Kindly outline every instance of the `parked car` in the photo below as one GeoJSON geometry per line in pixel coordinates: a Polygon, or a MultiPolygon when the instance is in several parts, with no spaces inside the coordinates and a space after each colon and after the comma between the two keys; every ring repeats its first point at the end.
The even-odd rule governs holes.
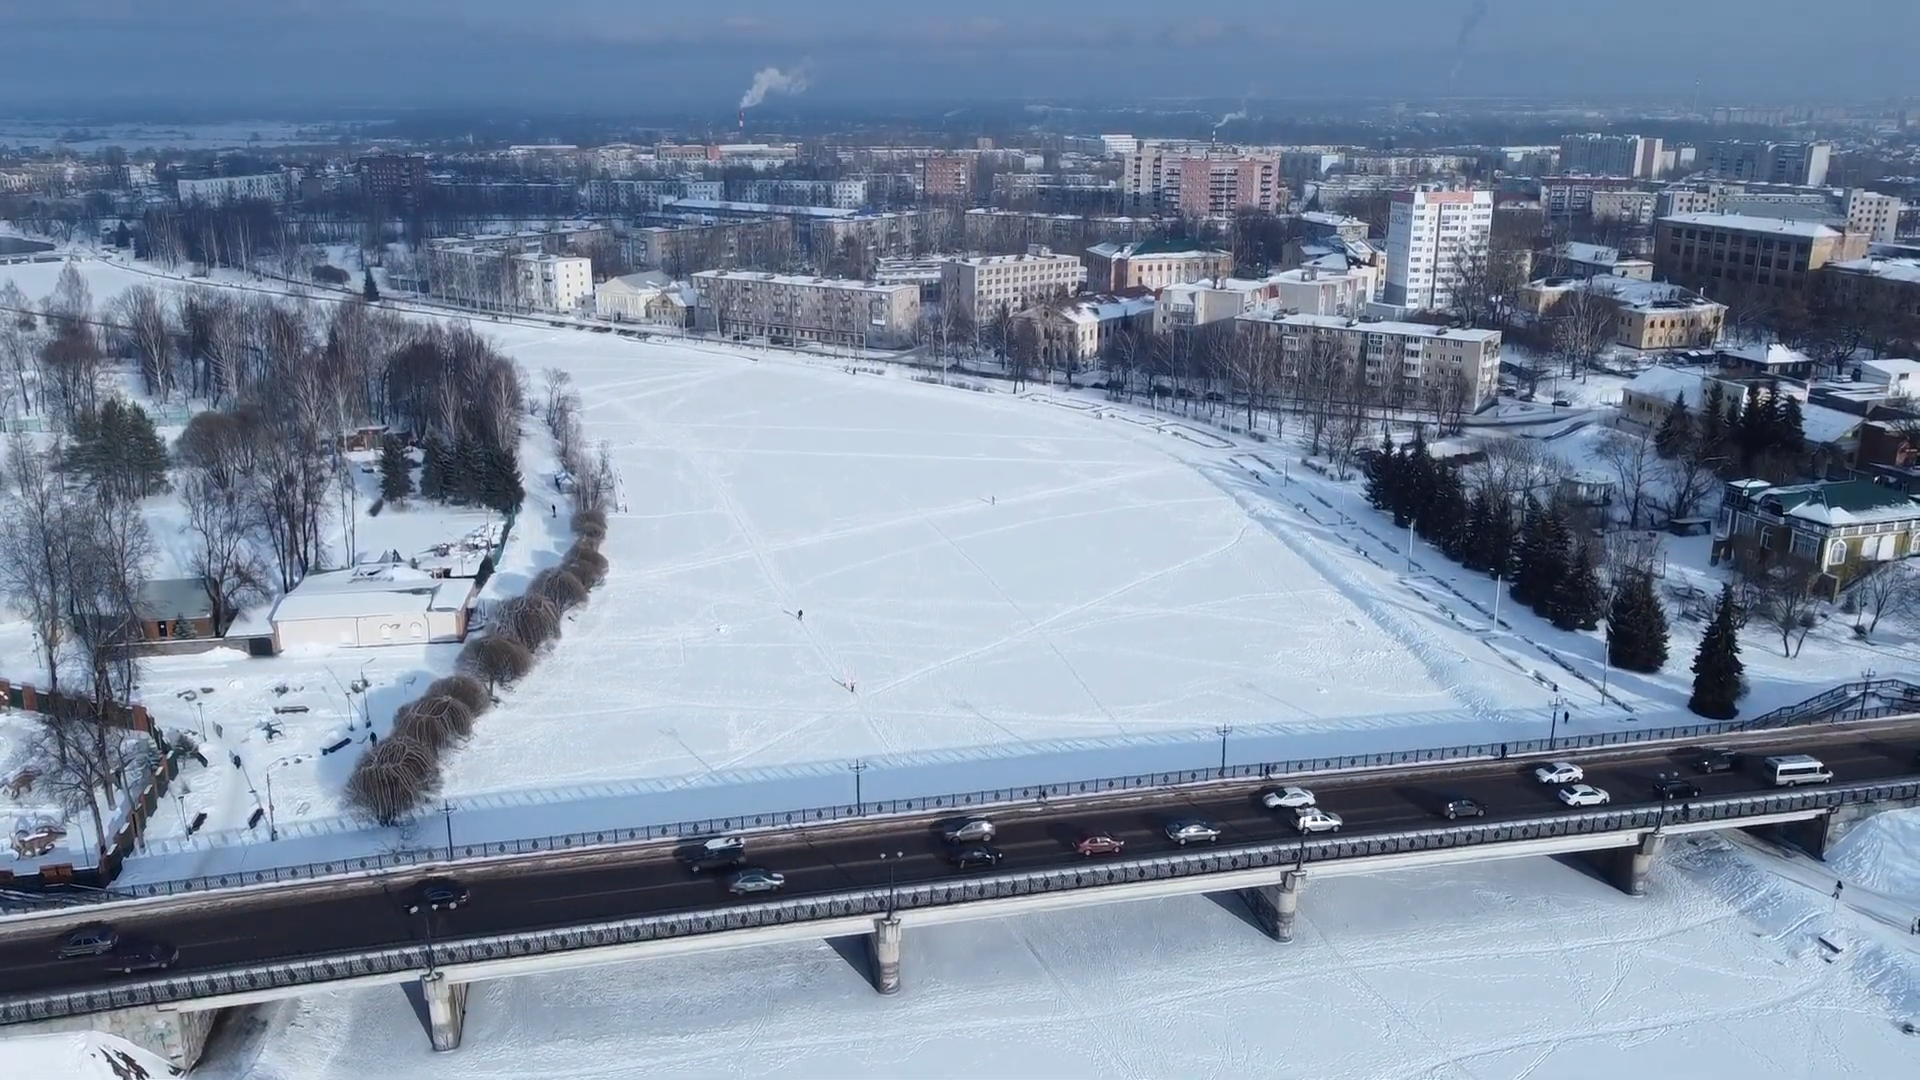
{"type": "Polygon", "coordinates": [[[1086,856],[1120,854],[1124,848],[1126,842],[1107,833],[1091,833],[1078,840],[1074,848],[1079,855],[1086,856]]]}
{"type": "Polygon", "coordinates": [[[1657,775],[1653,783],[1653,792],[1657,797],[1669,800],[1698,798],[1701,794],[1701,790],[1697,784],[1676,773],[1657,775]]]}
{"type": "Polygon", "coordinates": [[[1738,755],[1733,749],[1722,747],[1704,749],[1693,761],[1693,768],[1703,774],[1709,774],[1732,771],[1738,763],[1738,755]]]}
{"type": "Polygon", "coordinates": [[[990,867],[999,863],[1004,857],[1003,853],[997,848],[989,844],[982,842],[957,846],[950,851],[948,857],[953,866],[962,869],[969,869],[977,867],[990,867]]]}
{"type": "Polygon", "coordinates": [[[950,824],[944,831],[944,839],[950,843],[982,842],[993,840],[997,831],[996,827],[990,819],[982,818],[971,818],[961,822],[950,824]]]}
{"type": "Polygon", "coordinates": [[[1221,835],[1221,830],[1210,822],[1199,820],[1179,820],[1168,824],[1165,831],[1168,838],[1181,846],[1194,842],[1216,843],[1221,835]]]}
{"type": "Polygon", "coordinates": [[[119,943],[119,934],[112,925],[102,922],[91,922],[74,928],[64,937],[58,951],[59,957],[63,959],[97,956],[108,953],[119,943]]]}
{"type": "Polygon", "coordinates": [[[1315,807],[1302,807],[1296,811],[1296,827],[1301,833],[1336,832],[1343,826],[1343,819],[1337,814],[1315,807]]]}
{"type": "Polygon", "coordinates": [[[1267,809],[1274,810],[1285,808],[1292,809],[1316,806],[1316,798],[1311,790],[1295,786],[1289,786],[1268,791],[1262,795],[1262,803],[1267,809]]]}
{"type": "Polygon", "coordinates": [[[697,874],[705,871],[733,869],[745,861],[745,844],[741,838],[729,836],[709,839],[676,850],[676,857],[692,872],[697,874]]]}
{"type": "Polygon", "coordinates": [[[108,971],[124,974],[149,971],[159,971],[169,969],[178,960],[179,948],[163,942],[124,939],[105,957],[104,966],[108,971]]]}
{"type": "Polygon", "coordinates": [[[1455,820],[1461,817],[1484,817],[1486,813],[1484,805],[1477,800],[1467,797],[1456,796],[1447,798],[1440,804],[1438,814],[1448,820],[1455,820]]]}
{"type": "Polygon", "coordinates": [[[1558,793],[1560,800],[1569,806],[1576,807],[1598,806],[1610,803],[1610,795],[1605,790],[1582,783],[1562,787],[1558,793]]]}
{"type": "Polygon", "coordinates": [[[1540,783],[1562,785],[1580,782],[1584,779],[1584,770],[1577,764],[1562,761],[1549,763],[1536,768],[1534,774],[1540,783]]]}
{"type": "Polygon", "coordinates": [[[452,911],[468,904],[471,896],[466,886],[450,878],[433,878],[422,882],[417,886],[414,899],[407,908],[408,914],[418,914],[423,911],[452,911]]]}
{"type": "Polygon", "coordinates": [[[756,867],[747,867],[736,871],[728,881],[727,888],[732,894],[737,895],[778,891],[784,887],[785,879],[783,874],[756,867]]]}

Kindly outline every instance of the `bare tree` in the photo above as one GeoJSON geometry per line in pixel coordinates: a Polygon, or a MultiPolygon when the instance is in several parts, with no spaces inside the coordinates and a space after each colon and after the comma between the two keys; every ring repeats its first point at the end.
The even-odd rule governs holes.
{"type": "Polygon", "coordinates": [[[1907,607],[1915,596],[1915,581],[1913,573],[1906,564],[1889,562],[1880,564],[1853,586],[1852,593],[1859,610],[1855,629],[1864,637],[1871,636],[1883,615],[1890,611],[1907,607]]]}
{"type": "Polygon", "coordinates": [[[437,679],[429,685],[424,697],[447,697],[455,699],[465,705],[472,716],[477,717],[488,711],[492,706],[493,702],[485,687],[472,677],[464,674],[454,674],[437,679]]]}
{"type": "Polygon", "coordinates": [[[9,445],[8,472],[18,497],[4,514],[0,514],[0,584],[15,608],[28,618],[45,665],[48,692],[59,691],[61,659],[66,637],[66,619],[73,606],[65,558],[75,532],[76,510],[55,467],[56,458],[35,448],[27,436],[15,433],[9,445]]]}
{"type": "Polygon", "coordinates": [[[574,577],[590,589],[598,588],[604,582],[609,569],[609,563],[605,556],[590,546],[577,544],[567,552],[562,563],[562,570],[574,577]]]}
{"type": "Polygon", "coordinates": [[[585,604],[589,598],[589,590],[580,580],[562,568],[548,568],[535,575],[527,590],[528,595],[538,596],[553,604],[556,609],[563,612],[585,604]]]}
{"type": "Polygon", "coordinates": [[[1668,494],[1666,509],[1669,518],[1690,518],[1713,490],[1718,480],[1711,462],[1691,438],[1688,444],[1673,458],[1660,464],[1660,471],[1666,483],[1668,494]]]}
{"type": "Polygon", "coordinates": [[[1555,346],[1567,362],[1567,375],[1572,376],[1593,365],[1612,340],[1617,320],[1617,309],[1612,297],[1590,288],[1577,288],[1569,291],[1555,302],[1546,317],[1550,322],[1555,346]]]}
{"type": "Polygon", "coordinates": [[[26,297],[15,282],[10,277],[0,288],[0,376],[5,378],[7,385],[6,398],[18,398],[20,414],[25,415],[32,413],[32,395],[29,389],[29,372],[38,349],[37,319],[26,297]]]}
{"type": "Polygon", "coordinates": [[[540,596],[524,595],[511,598],[500,603],[489,618],[489,634],[515,640],[530,650],[536,650],[560,636],[560,612],[551,602],[540,596]]]}
{"type": "Polygon", "coordinates": [[[1754,568],[1749,576],[1757,590],[1758,613],[1781,635],[1783,657],[1796,657],[1807,634],[1816,623],[1816,612],[1820,602],[1811,587],[1817,573],[1811,564],[1801,559],[1788,557],[1763,568],[1754,568]]]}
{"type": "Polygon", "coordinates": [[[250,502],[255,496],[250,489],[224,486],[206,474],[189,475],[181,486],[187,513],[187,531],[190,544],[186,552],[186,566],[206,589],[214,634],[223,634],[243,607],[270,596],[269,577],[272,572],[260,550],[261,535],[259,519],[250,502]]]}
{"type": "Polygon", "coordinates": [[[166,309],[153,287],[141,285],[126,290],[112,303],[112,316],[119,324],[118,329],[137,362],[146,395],[164,402],[170,397],[175,385],[174,354],[174,332],[166,309]]]}
{"type": "Polygon", "coordinates": [[[146,569],[156,552],[141,506],[127,501],[97,498],[75,504],[65,545],[59,554],[68,592],[68,631],[91,675],[90,696],[104,708],[110,703],[131,703],[138,679],[142,625],[139,601],[146,582],[146,569]]]}
{"type": "Polygon", "coordinates": [[[516,681],[532,670],[533,658],[525,645],[506,637],[487,636],[469,641],[463,648],[457,663],[460,671],[484,683],[490,694],[500,686],[516,681]]]}
{"type": "Polygon", "coordinates": [[[1530,493],[1537,493],[1566,473],[1566,464],[1544,442],[1524,438],[1490,437],[1476,442],[1475,448],[1481,452],[1480,459],[1469,465],[1472,487],[1486,495],[1489,501],[1516,506],[1521,505],[1530,493]]]}
{"type": "Polygon", "coordinates": [[[1619,483],[1621,495],[1627,506],[1629,516],[1628,527],[1634,529],[1640,528],[1641,510],[1647,495],[1647,485],[1660,469],[1661,463],[1651,440],[1626,431],[1614,430],[1606,433],[1598,447],[1600,457],[1611,467],[1619,483]]]}
{"type": "Polygon", "coordinates": [[[425,696],[398,708],[392,726],[392,738],[413,738],[433,746],[440,752],[464,742],[472,736],[475,716],[463,701],[449,696],[425,696]]]}
{"type": "Polygon", "coordinates": [[[347,802],[356,813],[378,825],[392,826],[412,816],[441,785],[440,763],[434,746],[417,738],[394,735],[372,747],[361,759],[349,778],[346,789],[347,802]]]}

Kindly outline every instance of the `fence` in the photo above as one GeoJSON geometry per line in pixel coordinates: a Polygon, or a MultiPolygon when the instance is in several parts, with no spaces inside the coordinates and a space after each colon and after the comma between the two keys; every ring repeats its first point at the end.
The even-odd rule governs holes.
{"type": "Polygon", "coordinates": [[[1504,822],[1459,824],[1355,837],[1309,837],[1241,847],[926,883],[906,883],[714,909],[655,914],[564,929],[515,932],[420,946],[370,949],[350,954],[251,966],[230,971],[169,977],[114,988],[24,996],[0,1003],[0,1025],[80,1014],[400,973],[423,968],[429,947],[438,966],[447,967],[773,927],[1143,882],[1152,882],[1264,868],[1283,869],[1354,858],[1443,850],[1487,844],[1658,829],[1670,823],[1737,820],[1851,804],[1920,798],[1920,781],[1907,780],[1757,794],[1635,808],[1597,810],[1504,822]]]}
{"type": "Polygon", "coordinates": [[[1143,774],[892,800],[865,801],[820,807],[476,843],[412,848],[337,860],[134,885],[116,890],[121,898],[159,896],[383,870],[453,860],[524,855],[674,839],[754,829],[808,826],[879,816],[911,814],[1165,789],[1221,780],[1261,780],[1410,765],[1473,761],[1661,742],[1714,739],[1730,735],[1795,726],[1825,718],[1859,720],[1920,712],[1920,687],[1902,680],[1886,679],[1846,684],[1801,703],[1750,719],[1527,740],[1294,760],[1143,774]]]}

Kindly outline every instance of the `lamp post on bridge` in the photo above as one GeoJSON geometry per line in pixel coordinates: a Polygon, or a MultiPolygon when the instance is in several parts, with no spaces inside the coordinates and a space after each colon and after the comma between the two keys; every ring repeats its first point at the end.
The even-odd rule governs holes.
{"type": "Polygon", "coordinates": [[[1227,741],[1234,729],[1231,725],[1220,725],[1215,729],[1221,740],[1220,769],[1220,776],[1223,780],[1227,774],[1227,741]]]}
{"type": "Polygon", "coordinates": [[[861,783],[864,771],[869,767],[867,762],[857,759],[849,764],[848,768],[853,773],[856,787],[856,816],[864,816],[864,806],[861,783]]]}
{"type": "Polygon", "coordinates": [[[894,918],[896,906],[897,882],[897,866],[900,860],[904,858],[904,851],[896,851],[890,854],[883,851],[879,856],[883,863],[887,865],[889,873],[889,885],[887,909],[887,918],[890,920],[894,918]]]}
{"type": "Polygon", "coordinates": [[[1550,722],[1549,751],[1555,749],[1557,736],[1557,726],[1566,707],[1567,703],[1563,695],[1556,694],[1550,704],[1550,722]]]}

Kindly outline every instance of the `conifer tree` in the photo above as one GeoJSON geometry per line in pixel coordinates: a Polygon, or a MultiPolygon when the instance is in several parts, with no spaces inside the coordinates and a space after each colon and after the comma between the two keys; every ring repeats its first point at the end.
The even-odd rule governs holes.
{"type": "Polygon", "coordinates": [[[1463,554],[1468,533],[1468,503],[1464,485],[1456,469],[1440,465],[1435,471],[1431,492],[1426,502],[1422,517],[1418,521],[1421,534],[1450,558],[1459,561],[1463,554]]]}
{"type": "Polygon", "coordinates": [[[1684,392],[1677,392],[1674,400],[1655,435],[1655,449],[1661,458],[1671,460],[1684,451],[1693,436],[1693,417],[1685,402],[1684,392]]]}
{"type": "Polygon", "coordinates": [[[450,456],[448,473],[449,501],[467,505],[483,503],[482,493],[484,464],[479,445],[471,435],[463,431],[457,436],[450,456]]]}
{"type": "Polygon", "coordinates": [[[446,445],[437,438],[430,437],[423,443],[423,464],[419,486],[419,493],[423,498],[441,501],[452,501],[449,483],[450,460],[446,445]]]}
{"type": "Polygon", "coordinates": [[[1744,668],[1740,659],[1734,616],[1733,588],[1730,583],[1724,586],[1716,612],[1703,637],[1693,663],[1694,685],[1688,708],[1699,715],[1718,720],[1731,719],[1737,715],[1739,698],[1744,694],[1744,668]]]}
{"type": "Polygon", "coordinates": [[[1377,510],[1386,511],[1394,504],[1395,472],[1399,457],[1389,432],[1383,435],[1382,443],[1368,465],[1366,483],[1366,496],[1370,504],[1377,510]]]}
{"type": "Polygon", "coordinates": [[[1610,607],[1607,644],[1610,664],[1623,670],[1645,673],[1659,672],[1666,662],[1669,646],[1669,630],[1664,610],[1653,587],[1650,574],[1631,570],[1624,577],[1615,593],[1610,607]]]}
{"type": "Polygon", "coordinates": [[[372,276],[370,268],[366,268],[363,275],[362,296],[368,302],[377,302],[380,298],[380,293],[372,276]]]}
{"type": "Polygon", "coordinates": [[[1511,594],[1518,603],[1534,606],[1542,592],[1543,511],[1538,502],[1529,496],[1526,503],[1521,522],[1510,549],[1511,594]]]}
{"type": "Polygon", "coordinates": [[[1708,388],[1696,423],[1699,440],[1698,449],[1703,456],[1714,456],[1718,454],[1727,436],[1726,419],[1727,400],[1719,380],[1712,380],[1708,388]]]}
{"type": "Polygon", "coordinates": [[[1557,628],[1564,630],[1595,629],[1603,600],[1592,543],[1578,543],[1563,564],[1565,569],[1550,596],[1545,614],[1557,628]]]}
{"type": "Polygon", "coordinates": [[[413,494],[414,488],[411,472],[412,463],[401,440],[388,434],[382,441],[379,462],[381,481],[381,497],[388,502],[398,502],[413,494]]]}
{"type": "Polygon", "coordinates": [[[1461,549],[1459,560],[1466,569],[1478,571],[1492,570],[1496,565],[1488,560],[1488,541],[1492,531],[1491,512],[1488,500],[1483,492],[1477,490],[1469,497],[1462,530],[1461,549]]]}
{"type": "Polygon", "coordinates": [[[488,444],[479,450],[478,488],[476,501],[502,514],[511,513],[521,505],[524,499],[524,490],[515,455],[509,450],[488,444]]]}
{"type": "Polygon", "coordinates": [[[1778,409],[1773,425],[1771,449],[1790,458],[1798,458],[1804,449],[1805,441],[1803,413],[1798,399],[1790,395],[1777,395],[1778,409]]]}

